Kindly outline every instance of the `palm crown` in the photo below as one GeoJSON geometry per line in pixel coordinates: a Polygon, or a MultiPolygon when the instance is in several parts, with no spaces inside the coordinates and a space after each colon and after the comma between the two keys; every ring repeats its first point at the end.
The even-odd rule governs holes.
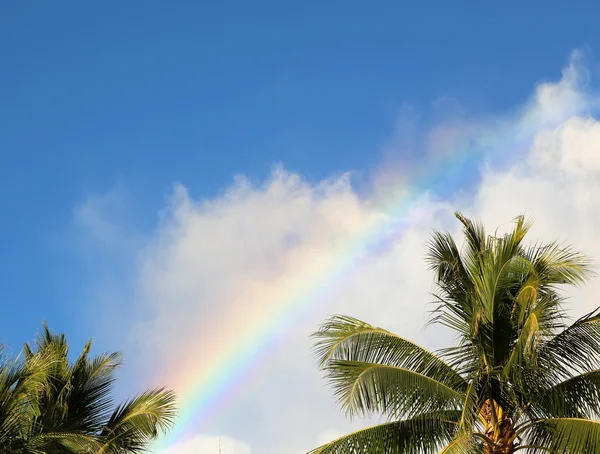
{"type": "Polygon", "coordinates": [[[74,454],[130,454],[146,452],[149,443],[172,424],[175,416],[175,396],[170,390],[158,389],[147,391],[115,407],[111,395],[115,379],[115,372],[121,363],[119,353],[106,354],[90,357],[91,342],[86,344],[80,356],[73,362],[69,360],[69,347],[64,335],[52,333],[45,324],[33,347],[25,344],[23,358],[18,361],[5,360],[0,369],[0,451],[12,454],[42,454],[51,453],[74,454]]]}
{"type": "Polygon", "coordinates": [[[433,353],[400,336],[350,317],[334,316],[325,323],[317,333],[316,353],[342,408],[349,416],[379,414],[386,416],[389,422],[357,431],[314,450],[311,454],[391,454],[395,453],[494,454],[526,453],[585,454],[600,453],[600,422],[596,420],[600,411],[600,316],[594,311],[568,325],[558,286],[581,284],[591,275],[590,262],[586,256],[558,243],[524,246],[523,241],[530,227],[523,217],[517,217],[513,231],[501,237],[487,236],[481,223],[470,220],[457,213],[463,228],[466,243],[460,251],[449,233],[433,232],[426,260],[435,274],[436,292],[432,322],[451,328],[457,335],[456,345],[433,353]]]}

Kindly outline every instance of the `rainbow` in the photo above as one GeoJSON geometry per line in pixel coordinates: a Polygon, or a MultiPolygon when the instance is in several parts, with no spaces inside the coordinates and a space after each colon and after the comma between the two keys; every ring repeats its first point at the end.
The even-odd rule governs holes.
{"type": "Polygon", "coordinates": [[[469,184],[474,184],[472,175],[480,175],[480,164],[490,159],[509,165],[512,158],[528,148],[535,134],[539,131],[556,127],[572,116],[592,114],[588,106],[578,106],[576,110],[566,112],[558,118],[530,123],[524,129],[522,121],[505,121],[484,127],[476,137],[471,136],[454,142],[432,161],[414,171],[402,190],[396,192],[377,205],[377,211],[383,215],[375,222],[348,240],[341,253],[305,274],[287,289],[272,294],[249,320],[246,313],[239,326],[244,327],[235,338],[204,354],[202,368],[181,372],[186,376],[185,385],[177,389],[180,411],[176,429],[155,445],[154,450],[158,452],[200,430],[228,406],[238,393],[251,382],[252,375],[260,369],[259,365],[271,357],[283,332],[297,316],[310,309],[311,305],[354,272],[358,270],[401,235],[404,227],[420,215],[416,201],[425,193],[440,194],[455,194],[468,175],[469,184]],[[507,156],[505,150],[514,150],[507,156]]]}

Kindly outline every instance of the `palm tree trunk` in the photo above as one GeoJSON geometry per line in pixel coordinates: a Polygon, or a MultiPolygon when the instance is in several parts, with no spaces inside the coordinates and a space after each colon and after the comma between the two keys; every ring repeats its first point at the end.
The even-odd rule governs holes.
{"type": "Polygon", "coordinates": [[[487,400],[484,404],[481,410],[481,414],[485,422],[485,431],[484,435],[493,442],[493,445],[487,444],[484,450],[484,454],[513,454],[515,449],[514,438],[514,428],[511,420],[503,414],[498,421],[498,419],[491,401],[487,400]]]}

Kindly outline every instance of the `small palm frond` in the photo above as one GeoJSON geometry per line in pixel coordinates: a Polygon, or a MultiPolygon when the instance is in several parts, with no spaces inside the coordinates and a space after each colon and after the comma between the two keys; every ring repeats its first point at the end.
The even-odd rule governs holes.
{"type": "Polygon", "coordinates": [[[487,239],[485,229],[483,225],[480,221],[472,220],[465,217],[458,211],[455,214],[456,218],[460,221],[463,226],[463,233],[465,237],[467,245],[465,253],[465,261],[467,266],[473,271],[477,272],[482,259],[485,254],[487,246],[487,239]]]}
{"type": "Polygon", "coordinates": [[[446,297],[447,297],[457,304],[462,304],[473,287],[471,277],[466,268],[458,248],[450,234],[446,232],[433,231],[426,256],[426,260],[430,270],[434,271],[436,283],[443,288],[446,297]]]}
{"type": "Polygon", "coordinates": [[[468,338],[470,335],[473,316],[476,310],[473,306],[473,299],[474,285],[471,277],[464,264],[455,242],[450,234],[433,231],[426,258],[430,270],[435,272],[435,282],[438,289],[434,296],[436,300],[436,307],[432,312],[432,316],[429,323],[441,323],[460,333],[464,337],[468,338]]]}
{"type": "MultiPolygon", "coordinates": [[[[505,380],[509,380],[521,389],[530,389],[524,393],[529,395],[533,387],[533,379],[543,387],[556,382],[553,374],[541,374],[540,354],[541,348],[554,334],[561,323],[562,316],[560,311],[557,307],[557,301],[551,297],[542,296],[527,304],[516,303],[518,315],[513,323],[516,339],[511,339],[507,349],[512,350],[503,366],[503,376],[505,380]]],[[[516,298],[520,299],[522,293],[516,298]]]]}
{"type": "Polygon", "coordinates": [[[543,246],[535,245],[527,249],[523,254],[526,257],[532,262],[536,271],[544,283],[548,285],[566,284],[571,285],[578,285],[584,283],[595,274],[592,262],[588,256],[580,252],[576,251],[570,246],[556,242],[551,243],[543,246]]]}

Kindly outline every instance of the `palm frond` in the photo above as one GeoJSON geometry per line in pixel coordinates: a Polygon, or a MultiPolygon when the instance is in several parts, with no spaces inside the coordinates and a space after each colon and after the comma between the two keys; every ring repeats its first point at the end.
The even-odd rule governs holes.
{"type": "Polygon", "coordinates": [[[358,415],[364,415],[376,412],[396,418],[403,417],[410,417],[436,409],[449,409],[458,408],[464,397],[461,393],[442,383],[427,376],[401,367],[379,364],[354,361],[337,360],[329,363],[327,368],[329,381],[332,385],[336,396],[343,410],[351,417],[358,415]]]}
{"type": "Polygon", "coordinates": [[[383,329],[366,323],[351,317],[337,315],[332,317],[313,335],[317,340],[314,347],[321,368],[327,370],[331,362],[344,361],[357,362],[389,365],[410,370],[434,379],[447,386],[457,391],[465,388],[466,383],[460,374],[438,356],[417,344],[383,329]]]}
{"type": "Polygon", "coordinates": [[[64,454],[71,454],[96,453],[101,446],[94,435],[67,431],[65,432],[49,432],[37,434],[29,438],[26,443],[26,453],[46,454],[54,452],[64,454]]]}
{"type": "Polygon", "coordinates": [[[542,280],[548,285],[556,285],[560,284],[577,285],[584,283],[595,274],[592,261],[588,256],[580,252],[576,251],[570,246],[557,242],[553,242],[543,246],[535,245],[524,251],[523,255],[531,260],[537,272],[542,280]]]}
{"type": "Polygon", "coordinates": [[[529,450],[532,454],[543,453],[582,454],[584,453],[589,454],[600,452],[600,422],[587,419],[575,418],[551,418],[536,421],[532,426],[527,429],[527,439],[530,446],[529,450]]]}
{"type": "Polygon", "coordinates": [[[460,413],[456,411],[438,411],[431,414],[427,414],[411,419],[391,422],[363,429],[335,440],[310,452],[309,454],[370,454],[375,453],[398,454],[428,454],[451,442],[456,432],[456,422],[460,413]]]}
{"type": "Polygon", "coordinates": [[[460,221],[463,227],[463,232],[467,245],[467,249],[465,253],[465,259],[469,267],[474,271],[479,270],[478,265],[486,250],[487,245],[487,241],[485,229],[481,222],[467,218],[457,211],[455,214],[456,218],[460,221]]]}
{"type": "Polygon", "coordinates": [[[105,426],[100,436],[102,446],[97,454],[117,454],[122,452],[141,453],[147,449],[148,442],[156,438],[160,432],[164,432],[172,426],[176,417],[175,396],[173,392],[162,388],[147,391],[118,406],[105,426]]]}
{"type": "Polygon", "coordinates": [[[475,440],[472,434],[461,434],[453,440],[438,453],[441,454],[483,454],[484,450],[484,444],[480,441],[475,440]]]}
{"type": "Polygon", "coordinates": [[[570,378],[547,389],[543,389],[537,394],[533,400],[535,405],[532,406],[538,417],[564,417],[587,418],[596,418],[600,417],[600,369],[570,378]]]}
{"type": "Polygon", "coordinates": [[[546,342],[540,348],[539,356],[541,364],[546,374],[553,374],[556,380],[568,378],[577,373],[583,373],[600,368],[600,315],[596,310],[585,315],[546,342]]]}

